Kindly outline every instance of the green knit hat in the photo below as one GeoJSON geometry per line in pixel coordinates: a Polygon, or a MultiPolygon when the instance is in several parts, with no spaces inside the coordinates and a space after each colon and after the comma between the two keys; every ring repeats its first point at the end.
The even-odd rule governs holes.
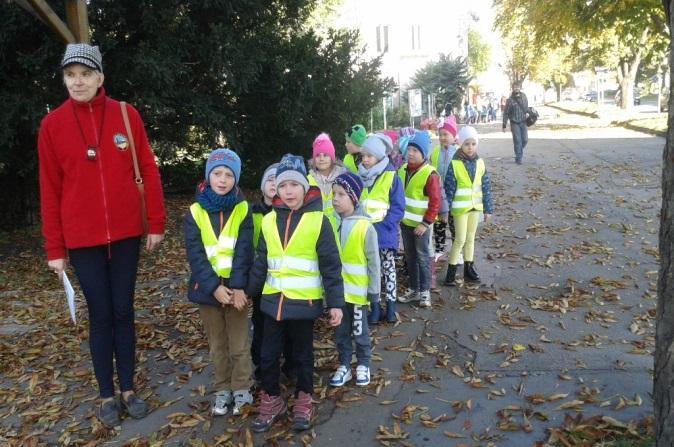
{"type": "Polygon", "coordinates": [[[345,136],[346,140],[349,141],[358,146],[362,146],[367,137],[367,133],[365,127],[360,124],[356,124],[346,131],[345,136]]]}

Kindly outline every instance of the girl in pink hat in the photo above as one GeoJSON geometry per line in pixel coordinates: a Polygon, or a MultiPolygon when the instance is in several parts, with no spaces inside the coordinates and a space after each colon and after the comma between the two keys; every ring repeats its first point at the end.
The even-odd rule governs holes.
{"type": "Polygon", "coordinates": [[[312,147],[312,158],[310,162],[310,170],[307,177],[310,185],[318,187],[321,191],[323,206],[323,210],[326,216],[332,216],[333,212],[332,197],[332,185],[336,177],[347,171],[341,164],[337,164],[335,154],[335,148],[328,134],[322,133],[315,138],[312,147]]]}

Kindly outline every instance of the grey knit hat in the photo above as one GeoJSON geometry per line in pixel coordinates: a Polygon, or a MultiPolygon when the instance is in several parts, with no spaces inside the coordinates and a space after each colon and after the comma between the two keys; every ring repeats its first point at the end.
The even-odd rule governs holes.
{"type": "Polygon", "coordinates": [[[68,44],[60,66],[64,68],[68,65],[75,63],[78,63],[103,73],[102,64],[102,57],[98,46],[93,46],[83,43],[77,44],[68,44]]]}

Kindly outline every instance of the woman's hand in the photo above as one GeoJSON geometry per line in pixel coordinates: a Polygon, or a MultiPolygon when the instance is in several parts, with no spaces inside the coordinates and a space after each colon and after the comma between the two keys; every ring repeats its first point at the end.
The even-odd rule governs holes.
{"type": "Polygon", "coordinates": [[[66,261],[63,257],[59,259],[49,260],[48,263],[48,267],[58,275],[59,280],[62,280],[65,267],[66,261]]]}
{"type": "Polygon", "coordinates": [[[486,222],[491,219],[492,215],[493,214],[484,214],[484,222],[486,222]]]}
{"type": "Polygon", "coordinates": [[[148,234],[146,240],[146,250],[149,251],[153,251],[161,242],[164,238],[164,234],[148,234]]]}

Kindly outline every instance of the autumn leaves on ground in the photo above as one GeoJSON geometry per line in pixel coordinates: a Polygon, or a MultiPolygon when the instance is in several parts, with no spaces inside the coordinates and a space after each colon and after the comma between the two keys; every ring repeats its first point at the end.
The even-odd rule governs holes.
{"type": "Polygon", "coordinates": [[[336,365],[336,354],[327,325],[319,323],[315,341],[317,370],[314,398],[319,408],[313,430],[296,436],[285,424],[278,424],[269,434],[252,436],[247,427],[254,408],[240,418],[212,418],[209,414],[209,367],[207,347],[195,308],[184,299],[187,273],[180,223],[190,197],[168,197],[170,232],[158,255],[143,257],[137,287],[138,388],[153,410],[144,421],[124,420],[120,430],[107,431],[93,418],[92,404],[97,394],[88,351],[86,308],[78,292],[78,325],[69,320],[63,292],[55,277],[46,270],[36,231],[25,231],[0,237],[0,442],[4,445],[95,445],[109,440],[115,445],[310,445],[497,446],[556,445],[565,446],[638,445],[649,437],[650,423],[658,217],[662,139],[617,128],[592,128],[588,118],[561,117],[544,119],[533,131],[523,167],[513,164],[510,134],[484,125],[479,149],[492,176],[497,218],[480,229],[476,264],[483,278],[483,285],[442,290],[434,296],[433,311],[399,304],[400,323],[373,329],[373,380],[369,387],[328,388],[327,376],[336,365]]]}

